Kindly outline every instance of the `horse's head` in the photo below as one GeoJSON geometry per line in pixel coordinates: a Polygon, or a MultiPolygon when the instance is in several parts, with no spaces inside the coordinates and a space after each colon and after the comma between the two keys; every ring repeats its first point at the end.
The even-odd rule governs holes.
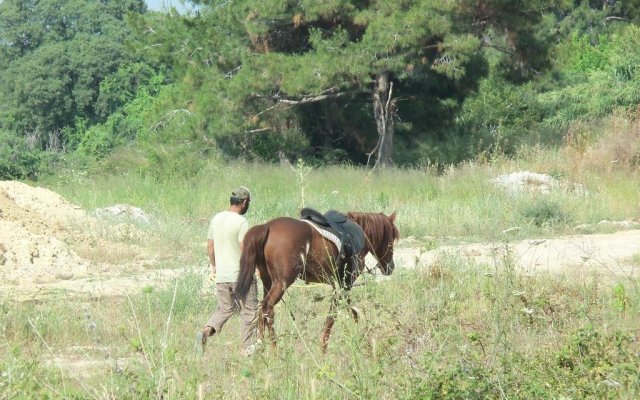
{"type": "Polygon", "coordinates": [[[381,213],[370,213],[350,212],[345,215],[361,226],[365,234],[367,243],[367,249],[374,257],[378,262],[377,266],[384,275],[389,275],[393,272],[395,265],[393,260],[394,248],[394,243],[399,237],[399,232],[395,225],[396,214],[395,212],[388,216],[381,213]]]}
{"type": "Polygon", "coordinates": [[[373,251],[378,261],[378,267],[384,275],[390,275],[396,267],[393,258],[395,241],[399,239],[399,232],[395,224],[396,213],[395,212],[388,216],[382,215],[386,221],[383,224],[383,228],[384,232],[383,237],[377,248],[373,251]]]}

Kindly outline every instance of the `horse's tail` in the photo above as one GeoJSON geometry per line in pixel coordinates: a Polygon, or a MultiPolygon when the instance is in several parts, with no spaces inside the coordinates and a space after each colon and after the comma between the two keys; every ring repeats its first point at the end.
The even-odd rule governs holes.
{"type": "Polygon", "coordinates": [[[236,302],[244,302],[253,282],[255,270],[258,264],[265,264],[264,248],[269,232],[269,224],[261,224],[250,228],[243,240],[243,248],[240,260],[240,268],[233,295],[236,302]]]}

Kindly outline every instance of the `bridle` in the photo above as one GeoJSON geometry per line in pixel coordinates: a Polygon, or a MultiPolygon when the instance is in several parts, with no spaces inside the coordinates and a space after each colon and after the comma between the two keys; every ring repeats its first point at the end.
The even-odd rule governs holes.
{"type": "MultiPolygon", "coordinates": [[[[384,254],[380,258],[377,254],[368,236],[365,233],[365,238],[367,245],[370,250],[369,251],[377,261],[377,266],[383,265],[381,258],[385,258],[388,253],[389,253],[393,246],[393,239],[387,243],[387,248],[384,254]]],[[[371,268],[367,266],[363,259],[362,261],[363,267],[363,271],[368,273],[372,275],[377,275],[377,270],[380,268],[371,268]]],[[[386,274],[390,272],[389,269],[388,264],[385,265],[385,270],[382,274],[386,274]]]]}

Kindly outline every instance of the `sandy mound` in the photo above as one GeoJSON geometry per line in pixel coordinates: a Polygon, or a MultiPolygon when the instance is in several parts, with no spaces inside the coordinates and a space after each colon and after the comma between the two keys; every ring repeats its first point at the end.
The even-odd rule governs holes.
{"type": "Polygon", "coordinates": [[[114,267],[106,255],[102,261],[95,257],[103,248],[105,253],[137,255],[139,249],[127,242],[139,239],[140,233],[132,227],[123,225],[109,226],[88,215],[79,207],[69,202],[57,194],[46,189],[34,187],[19,182],[9,181],[0,181],[0,284],[4,285],[38,283],[83,278],[114,267]]]}

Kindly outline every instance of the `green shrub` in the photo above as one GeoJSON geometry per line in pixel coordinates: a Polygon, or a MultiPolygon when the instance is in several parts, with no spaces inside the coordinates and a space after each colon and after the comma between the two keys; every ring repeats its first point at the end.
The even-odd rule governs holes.
{"type": "Polygon", "coordinates": [[[0,179],[4,180],[19,179],[35,179],[41,174],[49,171],[51,163],[57,158],[57,154],[50,152],[33,149],[29,149],[26,139],[11,133],[0,131],[0,179]]]}
{"type": "Polygon", "coordinates": [[[523,206],[520,212],[522,216],[528,220],[532,224],[538,227],[552,227],[561,224],[565,224],[571,221],[571,217],[567,214],[557,202],[547,199],[538,199],[531,203],[523,206]]]}

